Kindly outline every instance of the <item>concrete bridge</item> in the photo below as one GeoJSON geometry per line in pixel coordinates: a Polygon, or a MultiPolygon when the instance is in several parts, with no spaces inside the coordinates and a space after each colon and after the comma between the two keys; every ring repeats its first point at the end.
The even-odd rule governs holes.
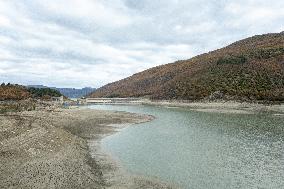
{"type": "Polygon", "coordinates": [[[139,98],[86,98],[85,101],[87,104],[141,104],[143,101],[143,99],[139,98]]]}

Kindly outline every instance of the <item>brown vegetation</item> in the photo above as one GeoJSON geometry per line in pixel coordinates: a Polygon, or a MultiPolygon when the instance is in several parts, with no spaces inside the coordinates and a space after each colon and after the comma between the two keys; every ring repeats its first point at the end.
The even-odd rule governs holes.
{"type": "Polygon", "coordinates": [[[224,98],[248,100],[284,101],[284,33],[277,33],[275,34],[268,34],[251,37],[234,43],[224,48],[200,55],[190,59],[160,66],[149,69],[122,80],[107,85],[102,87],[89,96],[93,97],[148,97],[156,99],[173,99],[196,100],[208,98],[213,94],[217,92],[222,93],[224,98]]]}
{"type": "Polygon", "coordinates": [[[13,85],[8,83],[6,86],[3,82],[0,87],[0,99],[1,101],[6,100],[21,100],[26,99],[30,97],[30,93],[29,92],[25,87],[18,85],[13,85]]]}
{"type": "Polygon", "coordinates": [[[27,87],[16,84],[12,85],[14,84],[7,83],[9,84],[2,83],[0,86],[0,101],[17,100],[24,100],[29,98],[36,99],[51,100],[52,97],[59,97],[63,95],[58,91],[54,89],[46,88],[32,88],[34,87],[27,88],[27,87]]]}
{"type": "Polygon", "coordinates": [[[10,112],[17,112],[25,110],[29,111],[33,110],[37,107],[43,107],[47,105],[46,101],[50,101],[53,97],[58,97],[63,95],[59,92],[55,90],[47,88],[43,89],[31,88],[27,88],[24,86],[13,84],[7,83],[9,84],[2,83],[0,86],[0,114],[10,112]],[[40,99],[40,101],[36,100],[40,99]]]}

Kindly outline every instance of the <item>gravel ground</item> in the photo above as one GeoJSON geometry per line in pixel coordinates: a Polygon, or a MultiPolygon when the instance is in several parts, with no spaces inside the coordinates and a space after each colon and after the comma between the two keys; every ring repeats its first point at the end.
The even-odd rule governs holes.
{"type": "Polygon", "coordinates": [[[280,115],[284,115],[284,105],[283,103],[275,104],[269,104],[253,103],[243,102],[229,101],[209,102],[211,101],[205,102],[207,101],[201,102],[189,102],[171,101],[162,100],[158,101],[145,101],[141,104],[150,105],[152,105],[168,107],[169,108],[178,107],[182,107],[197,111],[208,112],[226,113],[247,114],[262,113],[266,112],[275,113],[280,115]]]}
{"type": "Polygon", "coordinates": [[[103,188],[130,188],[128,189],[143,188],[147,189],[156,188],[173,188],[173,187],[153,179],[139,177],[127,174],[106,154],[104,154],[100,148],[100,142],[101,138],[115,132],[117,128],[111,124],[131,124],[143,122],[153,119],[151,116],[120,112],[83,109],[45,109],[41,110],[0,114],[0,188],[94,188],[98,189],[103,188]]]}

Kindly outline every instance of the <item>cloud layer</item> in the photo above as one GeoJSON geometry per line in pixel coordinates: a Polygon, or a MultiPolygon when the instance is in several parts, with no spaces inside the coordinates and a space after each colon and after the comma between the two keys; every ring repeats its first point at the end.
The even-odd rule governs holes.
{"type": "Polygon", "coordinates": [[[284,2],[272,0],[268,1],[260,0],[234,0],[230,1],[224,0],[219,1],[201,0],[166,0],[162,1],[148,0],[135,1],[131,0],[23,0],[0,0],[0,81],[24,84],[44,84],[49,86],[70,87],[82,87],[87,86],[98,87],[102,85],[131,75],[139,71],[158,65],[172,62],[181,59],[186,59],[198,54],[222,47],[237,40],[257,34],[284,31],[284,2]]]}

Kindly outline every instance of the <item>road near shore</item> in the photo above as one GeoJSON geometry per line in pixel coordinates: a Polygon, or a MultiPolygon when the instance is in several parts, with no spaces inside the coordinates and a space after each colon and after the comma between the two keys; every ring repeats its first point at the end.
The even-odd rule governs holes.
{"type": "Polygon", "coordinates": [[[115,132],[116,128],[111,124],[131,124],[143,122],[153,119],[153,117],[145,115],[139,115],[125,112],[103,111],[84,109],[55,109],[51,110],[27,111],[25,112],[0,114],[0,188],[106,188],[159,188],[173,188],[169,186],[153,180],[120,173],[118,166],[101,151],[99,145],[91,145],[93,154],[90,153],[90,144],[99,144],[100,139],[105,136],[115,132]]]}

